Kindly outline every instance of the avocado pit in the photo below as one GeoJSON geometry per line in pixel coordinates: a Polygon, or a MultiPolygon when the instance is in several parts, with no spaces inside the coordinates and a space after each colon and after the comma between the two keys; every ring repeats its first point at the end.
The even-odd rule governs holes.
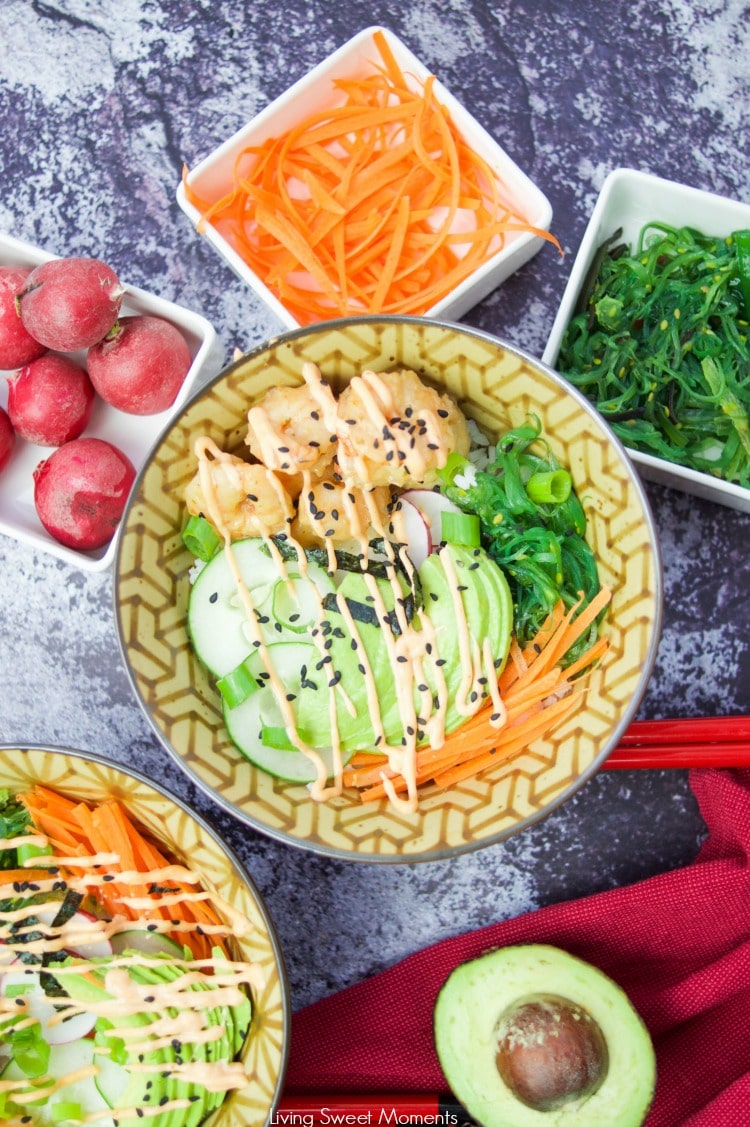
{"type": "Polygon", "coordinates": [[[607,1074],[609,1062],[606,1040],[598,1024],[587,1010],[569,999],[556,995],[539,994],[518,1000],[501,1015],[497,1027],[496,1067],[503,1081],[518,1099],[536,1111],[548,1111],[592,1095],[601,1085],[607,1074]]]}

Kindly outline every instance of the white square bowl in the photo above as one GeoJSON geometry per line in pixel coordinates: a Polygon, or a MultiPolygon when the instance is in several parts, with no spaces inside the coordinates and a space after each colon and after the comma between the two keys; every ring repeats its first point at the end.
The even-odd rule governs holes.
{"type": "MultiPolygon", "coordinates": [[[[642,227],[651,221],[662,221],[676,227],[689,226],[705,234],[723,237],[737,230],[750,227],[750,205],[635,170],[622,168],[610,173],[603,185],[578,251],[542,358],[545,363],[555,369],[563,338],[598,248],[621,227],[624,241],[632,245],[636,242],[642,227]]],[[[750,489],[636,450],[628,449],[628,454],[644,478],[744,512],[750,512],[750,489]]]]}
{"type": "MultiPolygon", "coordinates": [[[[221,367],[217,335],[212,325],[201,316],[150,293],[123,283],[125,290],[121,314],[148,314],[161,317],[171,322],[182,332],[192,356],[192,363],[174,403],[165,411],[149,416],[130,415],[107,404],[97,396],[91,419],[84,433],[85,437],[96,437],[109,441],[129,457],[136,470],[140,470],[152,446],[173,414],[181,409],[210,360],[217,370],[221,367]]],[[[84,571],[102,571],[110,566],[114,558],[118,531],[107,545],[93,551],[82,551],[66,547],[53,538],[42,526],[35,509],[33,472],[39,462],[50,456],[54,448],[35,445],[17,438],[11,460],[0,474],[0,532],[60,558],[84,571]]],[[[56,257],[35,246],[0,233],[0,265],[19,265],[33,268],[56,257]]],[[[0,373],[0,406],[7,408],[7,377],[11,372],[0,373]]],[[[73,356],[85,365],[85,352],[73,356]]]]}
{"type": "MultiPolygon", "coordinates": [[[[374,26],[361,31],[283,93],[188,173],[186,182],[203,199],[218,200],[233,187],[233,170],[236,158],[248,146],[261,144],[294,126],[309,115],[337,104],[342,98],[333,87],[334,80],[370,73],[381,62],[373,35],[380,31],[413,90],[420,89],[431,73],[398,38],[385,28],[374,26]]],[[[433,85],[436,98],[449,113],[453,123],[468,145],[490,165],[505,188],[506,202],[524,215],[530,224],[541,230],[549,230],[553,212],[548,199],[492,137],[437,79],[433,85]]],[[[422,315],[458,319],[540,250],[544,238],[528,231],[507,232],[504,246],[431,308],[411,311],[422,315]]],[[[234,249],[209,222],[204,233],[210,244],[257,294],[287,328],[299,328],[300,323],[234,249]]],[[[179,205],[197,227],[202,214],[188,199],[183,182],[176,191],[179,205]]],[[[351,309],[352,315],[366,311],[351,309]]]]}

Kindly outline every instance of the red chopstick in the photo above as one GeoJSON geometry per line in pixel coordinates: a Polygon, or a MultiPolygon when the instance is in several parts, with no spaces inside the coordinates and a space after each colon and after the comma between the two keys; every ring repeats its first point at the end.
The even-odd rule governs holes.
{"type": "Polygon", "coordinates": [[[633,721],[603,766],[607,769],[718,767],[733,767],[750,766],[750,716],[690,718],[633,721]]]}

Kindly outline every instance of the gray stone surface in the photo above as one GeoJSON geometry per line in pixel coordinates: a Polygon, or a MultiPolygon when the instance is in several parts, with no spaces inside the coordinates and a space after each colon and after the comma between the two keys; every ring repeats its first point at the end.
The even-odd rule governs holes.
{"type": "MultiPolygon", "coordinates": [[[[57,254],[91,254],[106,258],[125,280],[199,311],[216,325],[227,356],[276,334],[280,325],[195,234],[174,200],[182,164],[195,162],[350,35],[378,20],[395,31],[479,119],[551,198],[565,261],[549,247],[463,319],[541,355],[574,255],[603,179],[616,166],[634,167],[750,202],[750,12],[744,0],[661,0],[628,4],[408,0],[404,3],[351,0],[344,6],[313,0],[260,0],[255,3],[116,0],[1,0],[0,22],[0,229],[57,254]]],[[[158,745],[130,692],[113,625],[111,575],[89,575],[0,536],[0,743],[53,744],[97,751],[156,777],[206,815],[236,848],[266,898],[283,944],[296,1008],[386,966],[433,940],[551,903],[622,884],[689,863],[705,831],[684,771],[602,773],[545,821],[508,842],[449,862],[373,867],[322,859],[263,838],[223,813],[195,789],[158,745]]],[[[750,712],[748,518],[665,488],[648,486],[664,553],[666,606],[663,639],[640,715],[653,716],[750,712]]]]}

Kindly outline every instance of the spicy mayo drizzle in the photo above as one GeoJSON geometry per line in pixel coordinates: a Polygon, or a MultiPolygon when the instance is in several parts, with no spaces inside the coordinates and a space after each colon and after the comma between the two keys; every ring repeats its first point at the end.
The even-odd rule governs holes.
{"type": "MultiPolygon", "coordinates": [[[[129,1073],[164,1072],[165,1067],[189,1084],[200,1085],[212,1092],[230,1092],[251,1082],[241,1061],[192,1061],[152,1064],[147,1055],[168,1045],[196,1046],[216,1042],[226,1035],[219,1021],[222,1008],[239,1006],[246,998],[246,989],[261,990],[265,982],[260,965],[226,957],[195,958],[170,956],[169,966],[181,972],[171,978],[143,984],[131,976],[131,969],[164,965],[164,960],[135,949],[108,956],[104,965],[81,952],[101,950],[102,943],[122,932],[140,931],[161,934],[201,932],[221,939],[246,936],[254,929],[250,920],[204,884],[202,876],[183,864],[171,863],[148,871],[118,870],[115,878],[101,869],[121,862],[116,852],[70,857],[49,853],[31,858],[21,867],[33,870],[33,879],[5,881],[0,871],[0,900],[8,904],[0,919],[0,968],[27,975],[32,989],[44,968],[65,988],[66,980],[105,966],[102,986],[110,997],[81,1000],[68,997],[50,1001],[50,1013],[44,1022],[49,1029],[82,1015],[105,1018],[111,1026],[109,1032],[127,1045],[129,1073]],[[123,905],[143,908],[144,917],[140,922],[115,913],[111,918],[78,911],[59,925],[54,922],[68,893],[96,898],[96,889],[113,880],[125,888],[130,885],[153,890],[149,898],[120,896],[123,905]],[[153,911],[176,905],[208,900],[222,921],[215,925],[155,917],[153,911]],[[122,1019],[135,1014],[150,1017],[137,1027],[121,1023],[122,1019]],[[67,966],[44,960],[63,952],[72,956],[67,966]],[[48,868],[49,878],[37,875],[48,868]]],[[[93,1061],[61,1077],[43,1076],[30,1087],[28,1079],[0,1079],[0,1090],[21,1108],[98,1074],[97,1058],[110,1052],[106,1042],[93,1048],[93,1061]]],[[[24,990],[12,997],[0,992],[0,1016],[4,1038],[41,1020],[32,1011],[24,990]]],[[[144,1118],[192,1106],[189,1099],[169,1099],[151,1108],[147,1105],[88,1113],[81,1121],[86,1124],[113,1118],[144,1118]]],[[[0,851],[32,843],[43,849],[53,844],[42,832],[0,839],[0,851]]],[[[22,1115],[5,1124],[25,1124],[29,1121],[22,1115]]]]}
{"type": "MultiPolygon", "coordinates": [[[[448,695],[438,650],[438,636],[425,607],[420,609],[418,627],[407,619],[399,568],[412,578],[414,566],[397,545],[406,539],[397,500],[385,523],[371,491],[349,481],[339,468],[338,477],[343,480],[343,513],[359,551],[362,573],[374,611],[382,629],[395,687],[403,739],[399,746],[388,746],[375,678],[357,624],[343,597],[336,596],[336,605],[350,633],[366,689],[366,698],[377,750],[387,756],[390,770],[402,775],[407,784],[406,798],[397,795],[384,771],[382,781],[392,803],[408,813],[417,810],[416,750],[423,735],[437,749],[444,743],[448,695]],[[369,537],[355,500],[363,497],[371,531],[384,542],[393,607],[390,612],[379,584],[368,568],[369,537]],[[429,687],[425,669],[429,664],[434,688],[429,687]]],[[[252,646],[259,654],[292,744],[312,761],[316,776],[310,787],[311,798],[319,802],[343,793],[343,761],[336,702],[353,711],[334,670],[328,681],[333,776],[328,786],[328,769],[319,751],[302,740],[297,729],[294,712],[259,629],[251,591],[243,579],[232,548],[232,538],[209,473],[208,459],[234,460],[204,436],[194,444],[208,518],[223,539],[231,572],[247,619],[252,646]]],[[[350,380],[362,410],[362,423],[379,438],[372,440],[382,457],[403,469],[408,457],[410,474],[420,478],[429,464],[444,465],[451,450],[433,410],[405,408],[407,420],[402,420],[391,390],[377,373],[368,370],[350,380]]],[[[448,552],[442,557],[453,609],[462,671],[455,707],[462,716],[474,714],[477,697],[491,693],[497,715],[502,715],[491,653],[481,652],[471,635],[461,595],[461,584],[448,552]]],[[[315,364],[305,362],[301,372],[315,409],[313,416],[335,440],[345,444],[357,419],[341,419],[333,396],[315,364]]],[[[293,440],[279,433],[276,420],[266,414],[262,402],[250,408],[249,416],[257,444],[265,455],[269,479],[277,481],[271,469],[289,468],[293,440]]],[[[290,577],[286,566],[272,539],[274,529],[260,526],[259,533],[269,549],[282,579],[290,577]]],[[[326,612],[318,592],[318,617],[312,636],[325,659],[326,612]]],[[[349,460],[359,481],[367,478],[369,458],[362,452],[352,454],[349,442],[349,460]]],[[[312,479],[307,447],[300,469],[304,494],[312,497],[312,479]]],[[[289,535],[285,536],[304,568],[304,548],[289,535]]],[[[326,539],[330,573],[337,568],[334,546],[326,539]]]]}

